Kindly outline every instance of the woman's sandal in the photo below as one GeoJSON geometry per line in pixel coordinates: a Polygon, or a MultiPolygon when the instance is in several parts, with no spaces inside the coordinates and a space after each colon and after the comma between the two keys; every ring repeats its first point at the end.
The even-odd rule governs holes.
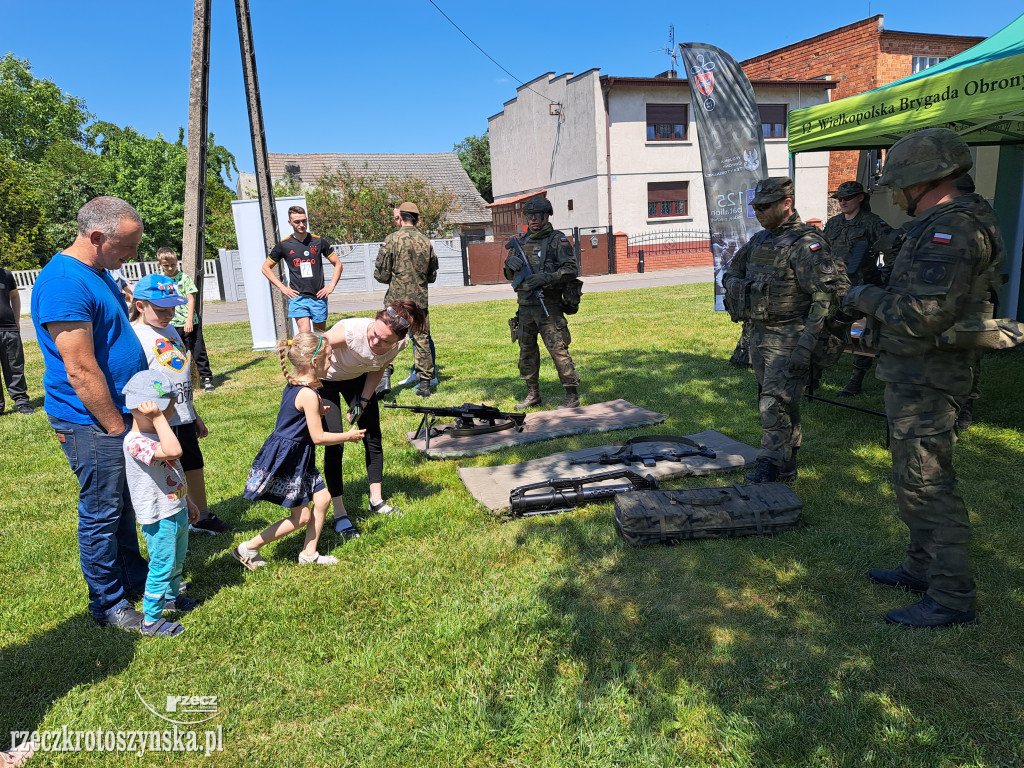
{"type": "Polygon", "coordinates": [[[372,514],[386,515],[396,517],[403,517],[404,515],[401,509],[394,507],[383,500],[377,503],[370,502],[369,507],[369,512],[372,514]]]}
{"type": "Polygon", "coordinates": [[[298,555],[298,563],[301,565],[311,564],[322,565],[335,565],[339,563],[339,561],[335,556],[322,555],[316,551],[313,555],[308,557],[301,553],[298,555]]]}
{"type": "Polygon", "coordinates": [[[179,623],[175,622],[170,622],[162,618],[153,623],[143,621],[140,628],[141,633],[146,636],[156,636],[173,637],[185,631],[185,627],[179,623]]]}
{"type": "Polygon", "coordinates": [[[346,514],[342,516],[334,517],[332,521],[332,526],[335,533],[346,539],[356,539],[360,537],[359,531],[346,514]]]}

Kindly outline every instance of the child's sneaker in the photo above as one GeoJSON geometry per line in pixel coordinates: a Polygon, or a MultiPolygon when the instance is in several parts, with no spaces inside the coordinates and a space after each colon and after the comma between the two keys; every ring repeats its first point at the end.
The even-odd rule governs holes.
{"type": "Polygon", "coordinates": [[[235,527],[221,520],[214,513],[208,513],[207,517],[202,518],[194,524],[189,523],[189,531],[193,533],[201,533],[209,535],[215,535],[220,533],[231,532],[235,530],[235,527]]]}
{"type": "Polygon", "coordinates": [[[175,598],[165,599],[164,610],[174,612],[183,613],[191,611],[199,605],[198,600],[180,594],[175,598]]]}
{"type": "Polygon", "coordinates": [[[180,634],[185,631],[185,627],[179,623],[175,622],[170,622],[162,618],[154,622],[149,622],[143,621],[140,628],[141,633],[146,636],[155,636],[172,637],[180,634]]]}

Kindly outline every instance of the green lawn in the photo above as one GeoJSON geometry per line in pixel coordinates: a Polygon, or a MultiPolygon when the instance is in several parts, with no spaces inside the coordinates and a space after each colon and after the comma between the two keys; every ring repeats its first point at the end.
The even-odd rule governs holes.
{"type": "MultiPolygon", "coordinates": [[[[417,423],[412,413],[385,411],[385,493],[407,512],[401,520],[353,514],[365,535],[349,545],[327,532],[319,549],[341,559],[336,568],[298,567],[299,535],[266,547],[269,568],[247,573],[227,552],[281,515],[280,508],[240,498],[250,462],[273,425],[283,383],[276,357],[252,352],[246,324],[204,329],[219,389],[196,403],[212,434],[203,444],[211,509],[240,528],[234,537],[192,537],[185,570],[203,604],[183,620],[189,631],[175,640],[148,638],[92,624],[76,549],[76,484],[43,415],[0,417],[0,743],[6,749],[10,730],[155,730],[170,726],[144,709],[140,696],[162,713],[167,695],[216,695],[219,713],[207,726],[222,726],[224,751],[212,754],[44,754],[29,765],[520,766],[1021,766],[1024,762],[1024,619],[1022,502],[1024,353],[1001,353],[987,357],[975,425],[957,447],[957,468],[974,527],[972,561],[979,587],[979,627],[911,632],[883,624],[883,612],[915,598],[868,583],[866,569],[900,563],[906,530],[895,515],[883,420],[818,403],[804,403],[801,476],[795,488],[804,501],[806,527],[774,537],[694,542],[673,548],[630,549],[615,536],[610,503],[540,519],[501,524],[474,502],[456,476],[456,462],[422,460],[400,434],[417,423]]],[[[755,446],[760,439],[753,374],[727,364],[739,328],[709,309],[709,284],[588,295],[571,327],[584,404],[620,397],[671,416],[658,428],[564,438],[461,461],[473,465],[501,464],[648,433],[688,434],[712,427],[755,446]]],[[[505,324],[513,302],[437,306],[431,312],[442,382],[430,405],[488,402],[507,410],[524,394],[505,324]]],[[[346,450],[346,503],[350,510],[366,510],[367,496],[361,446],[346,450]]],[[[541,389],[550,408],[564,395],[546,356],[541,389]]],[[[26,349],[30,387],[38,395],[43,364],[33,343],[26,349]]],[[[881,384],[869,376],[861,403],[881,408],[881,384]]],[[[833,393],[850,373],[848,357],[824,378],[833,393]]],[[[690,484],[740,482],[732,474],[690,484]]],[[[398,403],[422,402],[403,388],[398,403]]]]}

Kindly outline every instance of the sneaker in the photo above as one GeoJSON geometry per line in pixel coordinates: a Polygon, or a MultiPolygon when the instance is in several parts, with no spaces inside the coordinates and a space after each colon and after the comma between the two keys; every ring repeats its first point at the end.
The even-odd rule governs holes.
{"type": "Polygon", "coordinates": [[[346,539],[355,539],[360,538],[360,533],[346,514],[339,517],[334,517],[332,521],[332,527],[335,533],[346,539]]]}
{"type": "Polygon", "coordinates": [[[170,622],[162,618],[154,622],[149,622],[143,621],[139,629],[143,635],[150,637],[156,636],[171,637],[178,635],[185,631],[185,627],[176,622],[170,622]]]}
{"type": "Polygon", "coordinates": [[[387,515],[397,517],[401,517],[405,515],[400,509],[392,506],[382,500],[381,502],[375,503],[371,502],[369,506],[369,512],[372,514],[387,515]]]}
{"type": "Polygon", "coordinates": [[[209,393],[214,391],[215,389],[213,382],[211,378],[206,378],[202,381],[202,385],[205,392],[209,393]]]}
{"type": "Polygon", "coordinates": [[[126,599],[123,599],[113,607],[105,611],[102,617],[93,617],[100,626],[112,626],[131,631],[139,631],[144,618],[143,614],[135,609],[126,599]]]}
{"type": "Polygon", "coordinates": [[[178,597],[165,600],[164,610],[169,611],[183,613],[191,611],[199,605],[198,600],[179,594],[178,597]]]}
{"type": "Polygon", "coordinates": [[[27,404],[22,404],[17,406],[17,410],[20,414],[27,415],[32,415],[36,413],[36,410],[27,404]]]}
{"type": "Polygon", "coordinates": [[[421,397],[427,398],[431,397],[432,393],[430,387],[430,383],[427,381],[421,381],[416,390],[416,394],[421,397]]]}
{"type": "Polygon", "coordinates": [[[193,533],[201,533],[209,535],[215,535],[220,533],[231,532],[235,530],[235,527],[221,520],[213,513],[209,513],[209,517],[203,518],[193,524],[189,523],[189,531],[193,533]]]}
{"type": "Polygon", "coordinates": [[[252,571],[259,567],[267,566],[267,562],[260,554],[258,550],[250,550],[239,544],[231,553],[243,566],[252,571]]]}

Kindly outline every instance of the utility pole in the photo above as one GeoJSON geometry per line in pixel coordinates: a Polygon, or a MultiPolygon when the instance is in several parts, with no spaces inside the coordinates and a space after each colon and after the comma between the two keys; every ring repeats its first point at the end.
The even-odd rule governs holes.
{"type": "MultiPolygon", "coordinates": [[[[267,254],[276,245],[278,236],[277,220],[260,98],[248,0],[235,0],[237,22],[252,142],[257,187],[267,254]]],[[[290,338],[290,325],[287,315],[287,298],[271,285],[273,313],[277,338],[282,341],[290,338]]],[[[284,281],[283,265],[279,263],[276,267],[279,277],[284,281]]]]}
{"type": "Polygon", "coordinates": [[[209,67],[211,0],[195,0],[193,28],[186,177],[182,256],[182,270],[191,277],[197,287],[196,306],[202,312],[205,251],[205,235],[207,176],[209,67]]]}

